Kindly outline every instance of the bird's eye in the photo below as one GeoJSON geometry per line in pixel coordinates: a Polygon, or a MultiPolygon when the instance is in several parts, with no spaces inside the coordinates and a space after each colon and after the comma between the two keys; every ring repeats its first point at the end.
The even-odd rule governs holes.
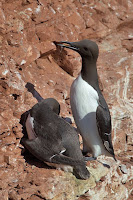
{"type": "Polygon", "coordinates": [[[84,50],[87,51],[88,51],[88,48],[84,47],[84,50]]]}

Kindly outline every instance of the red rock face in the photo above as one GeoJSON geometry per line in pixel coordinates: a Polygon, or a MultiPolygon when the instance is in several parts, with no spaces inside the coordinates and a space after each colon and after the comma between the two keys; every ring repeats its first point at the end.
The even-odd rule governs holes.
{"type": "Polygon", "coordinates": [[[27,0],[1,0],[0,5],[0,106],[0,190],[0,199],[4,200],[8,199],[19,200],[59,199],[76,199],[76,195],[84,194],[87,190],[78,194],[73,186],[71,197],[68,195],[69,189],[63,189],[63,194],[60,189],[69,187],[68,181],[73,182],[72,179],[66,178],[66,174],[61,171],[46,168],[43,163],[37,161],[34,157],[21,155],[23,147],[20,143],[20,139],[23,137],[22,128],[19,122],[22,114],[33,106],[37,101],[27,90],[25,86],[27,82],[34,84],[36,89],[43,98],[54,97],[61,103],[61,116],[72,118],[69,99],[70,97],[69,93],[72,82],[81,70],[81,61],[78,54],[69,50],[60,50],[56,48],[52,41],[77,41],[83,39],[92,39],[98,43],[100,51],[98,62],[98,71],[101,88],[111,111],[112,119],[113,142],[116,156],[120,163],[113,165],[106,178],[100,181],[94,189],[92,189],[80,199],[120,199],[118,200],[132,199],[132,195],[131,191],[132,187],[132,171],[131,164],[133,153],[132,145],[133,143],[133,102],[132,98],[133,90],[133,22],[133,5],[131,1],[114,0],[106,1],[87,1],[83,0],[79,1],[67,0],[63,1],[27,0]],[[126,169],[123,171],[121,167],[123,163],[126,169]],[[62,184],[57,184],[60,179],[62,184]],[[97,190],[99,194],[97,197],[97,190]]]}

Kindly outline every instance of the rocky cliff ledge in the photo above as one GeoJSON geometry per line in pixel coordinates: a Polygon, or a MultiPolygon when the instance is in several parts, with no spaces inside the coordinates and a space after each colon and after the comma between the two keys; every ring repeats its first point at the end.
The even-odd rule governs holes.
{"type": "Polygon", "coordinates": [[[74,200],[104,200],[108,199],[123,200],[131,200],[133,196],[132,188],[133,184],[133,169],[132,165],[133,157],[133,56],[133,3],[129,0],[109,0],[108,2],[104,0],[99,1],[89,0],[62,0],[58,1],[50,0],[1,0],[0,5],[0,109],[0,199],[3,200],[74,200]],[[97,42],[99,46],[100,52],[98,63],[98,70],[101,89],[107,101],[112,115],[113,135],[113,142],[116,155],[118,161],[116,163],[110,159],[103,159],[111,165],[110,170],[104,167],[96,161],[87,164],[92,176],[86,181],[77,179],[72,174],[53,169],[49,169],[46,165],[36,159],[28,153],[23,153],[24,149],[20,142],[21,138],[23,137],[22,128],[19,122],[22,114],[33,106],[37,102],[25,87],[27,82],[32,83],[43,98],[52,97],[56,98],[61,104],[61,115],[64,117],[69,117],[73,120],[71,113],[69,98],[70,98],[69,91],[72,82],[79,72],[81,64],[79,55],[69,50],[58,51],[51,41],[76,41],[87,38],[97,42]]]}

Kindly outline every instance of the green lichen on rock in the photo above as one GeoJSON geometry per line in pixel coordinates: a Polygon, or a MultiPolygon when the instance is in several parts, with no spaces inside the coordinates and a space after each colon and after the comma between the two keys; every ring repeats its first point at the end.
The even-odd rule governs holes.
{"type": "MultiPolygon", "coordinates": [[[[60,190],[58,195],[54,196],[55,197],[51,199],[54,200],[74,200],[79,199],[77,198],[85,193],[90,189],[95,187],[97,182],[104,176],[108,173],[108,169],[106,168],[101,164],[96,164],[98,165],[94,168],[93,169],[93,164],[89,167],[87,167],[91,174],[89,179],[85,180],[77,179],[73,174],[66,172],[68,173],[64,173],[64,176],[60,177],[61,179],[58,184],[66,183],[63,185],[65,186],[61,188],[62,192],[60,190]]],[[[49,198],[48,200],[50,200],[49,198]]]]}

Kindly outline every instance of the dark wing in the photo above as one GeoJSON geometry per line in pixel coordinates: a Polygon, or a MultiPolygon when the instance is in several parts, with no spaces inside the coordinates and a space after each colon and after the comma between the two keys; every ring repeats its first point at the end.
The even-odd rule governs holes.
{"type": "Polygon", "coordinates": [[[102,140],[105,147],[109,153],[113,155],[114,159],[115,159],[114,155],[114,151],[112,143],[111,132],[111,118],[110,113],[108,109],[109,108],[104,107],[100,104],[97,108],[96,113],[97,126],[98,128],[99,134],[102,140]]]}
{"type": "MultiPolygon", "coordinates": [[[[62,138],[58,130],[58,118],[59,116],[55,114],[55,112],[51,110],[47,104],[42,102],[37,103],[30,111],[30,115],[33,119],[33,127],[30,128],[33,130],[31,130],[35,136],[33,140],[34,140],[33,142],[36,146],[34,151],[32,149],[32,152],[37,151],[35,152],[38,154],[42,154],[45,158],[45,153],[42,152],[46,152],[49,156],[50,157],[61,152],[66,149],[63,146],[62,142],[62,138]],[[41,152],[39,153],[36,152],[41,152]]],[[[29,136],[30,134],[30,129],[29,131],[29,136]]],[[[30,144],[32,144],[32,143],[31,141],[30,144]]]]}
{"type": "Polygon", "coordinates": [[[22,142],[25,147],[36,157],[41,160],[45,162],[53,162],[52,159],[53,158],[58,155],[62,155],[62,154],[65,150],[62,146],[58,146],[58,148],[55,143],[55,147],[53,150],[53,146],[52,143],[50,147],[50,143],[45,140],[45,139],[41,137],[38,137],[33,140],[28,140],[30,139],[23,138],[22,142]]]}
{"type": "Polygon", "coordinates": [[[33,140],[31,140],[23,138],[22,142],[25,147],[36,157],[41,160],[45,162],[47,162],[59,164],[63,164],[73,166],[75,169],[76,174],[80,177],[80,178],[85,179],[89,178],[90,174],[86,167],[84,160],[77,160],[73,158],[66,156],[62,154],[64,152],[59,152],[57,153],[53,152],[52,147],[49,152],[48,148],[47,150],[47,146],[44,142],[43,139],[39,138],[37,138],[33,140]]]}

